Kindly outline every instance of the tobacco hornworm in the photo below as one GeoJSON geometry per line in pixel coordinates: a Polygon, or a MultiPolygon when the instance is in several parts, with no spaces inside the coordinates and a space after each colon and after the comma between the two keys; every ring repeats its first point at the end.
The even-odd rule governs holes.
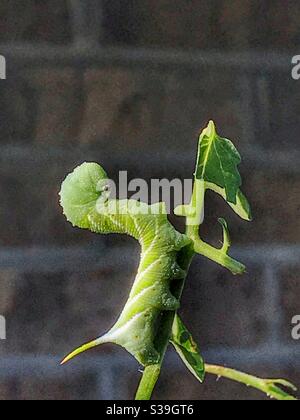
{"type": "Polygon", "coordinates": [[[242,159],[231,141],[218,135],[215,125],[212,120],[200,135],[193,192],[190,204],[182,205],[175,209],[175,215],[186,217],[186,235],[180,234],[168,221],[165,204],[161,203],[150,206],[134,200],[116,200],[109,196],[109,183],[105,171],[96,163],[86,163],[77,168],[63,183],[61,191],[61,203],[67,218],[74,226],[105,234],[111,233],[128,234],[140,242],[142,251],[138,273],[127,303],[117,322],[107,334],[81,347],[66,357],[63,363],[86,350],[101,344],[111,342],[121,345],[131,353],[145,368],[136,396],[136,400],[149,400],[159,377],[164,356],[169,343],[173,345],[189,371],[202,383],[207,373],[234,380],[255,388],[279,400],[290,400],[295,399],[280,387],[296,388],[285,380],[265,380],[227,368],[205,364],[197,344],[177,313],[186,275],[194,256],[200,254],[237,275],[245,273],[246,267],[229,255],[231,243],[228,224],[223,218],[219,220],[223,229],[223,244],[221,249],[215,248],[202,240],[199,229],[203,219],[206,190],[211,190],[222,196],[225,200],[242,219],[251,220],[251,211],[249,203],[240,188],[242,183],[238,167],[242,159]]]}
{"type": "Polygon", "coordinates": [[[159,362],[160,355],[155,346],[157,328],[161,315],[166,311],[176,311],[179,307],[179,302],[171,293],[172,280],[184,278],[186,274],[176,261],[179,251],[190,244],[191,240],[186,236],[176,231],[167,218],[164,202],[150,206],[133,200],[112,200],[107,194],[107,176],[102,167],[94,163],[84,163],[64,180],[60,194],[65,216],[75,226],[103,234],[117,233],[129,235],[139,241],[141,248],[141,260],[137,275],[127,303],[117,322],[109,332],[102,337],[78,349],[64,360],[67,361],[83,351],[104,343],[115,343],[122,346],[136,358],[144,367],[159,362]]]}

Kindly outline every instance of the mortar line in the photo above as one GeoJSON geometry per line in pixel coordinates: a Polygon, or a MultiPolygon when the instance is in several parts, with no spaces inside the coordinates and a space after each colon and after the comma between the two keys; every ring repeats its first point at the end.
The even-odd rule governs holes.
{"type": "MultiPolygon", "coordinates": [[[[139,248],[130,243],[125,246],[118,245],[110,247],[105,245],[105,241],[100,241],[92,247],[83,245],[82,246],[50,247],[38,247],[26,248],[14,247],[8,248],[0,247],[0,268],[34,272],[58,272],[63,270],[72,271],[79,269],[84,271],[111,267],[115,267],[115,263],[116,255],[120,266],[130,269],[130,264],[136,264],[138,261],[138,253],[133,252],[139,248]]],[[[283,267],[299,262],[300,256],[300,246],[296,245],[263,245],[252,244],[245,246],[234,246],[232,250],[232,255],[237,258],[247,263],[255,264],[265,266],[265,261],[268,260],[268,266],[272,266],[270,270],[279,265],[283,267]]],[[[272,282],[272,276],[267,270],[268,282],[272,282]]],[[[267,287],[272,290],[270,286],[267,287]]]]}
{"type": "MultiPolygon", "coordinates": [[[[32,355],[16,356],[2,356],[0,360],[0,380],[11,377],[42,377],[65,378],[76,374],[99,371],[100,372],[109,366],[109,369],[119,370],[125,367],[135,372],[138,370],[138,364],[131,358],[126,355],[122,356],[106,355],[96,357],[87,357],[80,361],[76,361],[65,367],[60,367],[59,363],[61,359],[53,356],[36,356],[32,355]]],[[[292,365],[296,369],[300,368],[299,351],[297,344],[289,345],[284,345],[274,351],[267,343],[256,348],[242,349],[234,348],[212,348],[203,351],[203,356],[208,363],[213,363],[225,365],[246,371],[252,370],[255,367],[263,365],[276,368],[288,367],[292,365]]],[[[183,371],[184,367],[176,354],[169,354],[166,360],[166,368],[173,368],[179,371],[183,371]]]]}
{"type": "MultiPolygon", "coordinates": [[[[22,167],[30,167],[34,164],[42,164],[45,160],[49,165],[49,160],[54,160],[57,162],[75,163],[83,159],[96,159],[101,157],[101,161],[106,161],[112,165],[111,156],[103,147],[99,150],[92,148],[88,150],[80,148],[60,147],[51,146],[48,148],[37,147],[33,144],[28,146],[18,145],[18,139],[16,139],[14,144],[0,145],[0,161],[3,167],[7,164],[11,165],[11,162],[22,162],[22,167]]],[[[267,149],[263,149],[256,145],[241,145],[240,149],[243,155],[243,167],[253,170],[253,166],[259,169],[263,166],[265,172],[272,171],[280,172],[290,174],[299,174],[300,170],[299,159],[300,161],[300,154],[299,150],[293,150],[288,152],[277,150],[272,150],[272,159],[270,159],[270,151],[267,149]]],[[[162,170],[161,165],[161,157],[159,152],[153,152],[150,157],[149,152],[139,151],[138,155],[131,152],[120,154],[118,157],[118,168],[132,168],[144,171],[145,169],[143,162],[147,159],[151,158],[153,172],[162,170]]],[[[169,150],[165,154],[165,169],[180,167],[187,168],[186,172],[187,176],[191,176],[188,170],[194,160],[194,150],[178,154],[169,150]]],[[[114,144],[114,139],[110,138],[105,141],[114,144]]]]}
{"type": "Polygon", "coordinates": [[[23,65],[29,64],[46,65],[81,65],[84,67],[92,65],[102,65],[107,64],[112,65],[133,66],[159,68],[182,68],[199,71],[199,67],[212,66],[215,68],[217,62],[220,69],[238,69],[249,73],[264,71],[290,72],[291,68],[291,54],[276,53],[271,51],[257,52],[250,51],[242,53],[227,53],[219,50],[211,51],[207,51],[196,49],[188,52],[182,49],[167,49],[139,48],[102,47],[95,45],[94,48],[80,48],[76,45],[71,47],[59,46],[54,47],[40,43],[15,42],[13,43],[0,43],[0,52],[8,59],[14,61],[22,61],[23,65]]]}

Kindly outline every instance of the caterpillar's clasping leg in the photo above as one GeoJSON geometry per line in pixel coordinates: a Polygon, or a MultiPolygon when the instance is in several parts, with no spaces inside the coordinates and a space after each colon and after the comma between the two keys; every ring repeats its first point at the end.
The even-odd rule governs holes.
{"type": "Polygon", "coordinates": [[[96,347],[99,345],[104,343],[104,342],[101,337],[100,339],[95,340],[84,345],[78,348],[68,355],[61,363],[61,365],[63,365],[71,360],[80,354],[86,351],[96,347]]]}

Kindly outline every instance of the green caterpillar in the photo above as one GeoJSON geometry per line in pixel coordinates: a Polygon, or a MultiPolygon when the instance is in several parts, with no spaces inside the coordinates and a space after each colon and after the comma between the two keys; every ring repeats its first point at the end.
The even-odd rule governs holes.
{"type": "Polygon", "coordinates": [[[186,236],[176,231],[167,218],[164,202],[150,206],[133,200],[111,200],[107,194],[107,175],[100,165],[93,163],[84,163],[64,180],[60,194],[65,216],[75,226],[103,234],[117,233],[129,235],[138,240],[141,246],[141,260],[137,275],[127,303],[117,322],[109,332],[100,338],[91,342],[76,350],[65,359],[63,363],[86,350],[104,343],[114,343],[123,347],[137,359],[143,366],[147,366],[158,363],[161,357],[155,346],[155,339],[160,318],[165,311],[176,311],[179,307],[179,302],[173,295],[171,291],[172,283],[175,279],[182,279],[187,275],[177,262],[179,251],[190,244],[191,240],[186,236]]]}

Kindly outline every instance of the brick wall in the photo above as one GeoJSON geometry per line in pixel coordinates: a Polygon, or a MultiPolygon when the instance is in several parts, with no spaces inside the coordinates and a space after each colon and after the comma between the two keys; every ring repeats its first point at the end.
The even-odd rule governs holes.
{"type": "MultiPolygon", "coordinates": [[[[300,384],[299,343],[291,340],[291,318],[299,313],[299,184],[299,119],[300,85],[290,78],[291,55],[295,55],[300,37],[298,1],[212,1],[160,0],[96,1],[3,1],[0,6],[0,54],[6,55],[8,80],[0,82],[0,314],[7,316],[8,340],[0,343],[0,399],[67,399],[132,398],[139,377],[137,366],[122,350],[109,346],[86,355],[66,368],[58,368],[58,362],[68,351],[110,327],[125,301],[138,260],[138,249],[131,240],[102,237],[71,228],[61,214],[57,194],[64,175],[84,160],[99,161],[115,178],[119,169],[128,169],[131,177],[189,177],[193,169],[197,135],[210,117],[215,119],[224,135],[234,139],[243,156],[244,188],[252,204],[255,218],[252,224],[243,223],[213,195],[208,198],[207,221],[203,229],[204,236],[217,246],[220,236],[215,218],[225,215],[230,222],[234,244],[234,254],[248,264],[248,275],[237,279],[201,258],[194,264],[183,299],[182,317],[191,325],[208,361],[230,365],[264,376],[285,376],[300,384]]],[[[258,393],[224,381],[217,383],[210,379],[202,388],[185,371],[175,356],[171,355],[166,363],[172,367],[172,378],[165,370],[155,398],[225,399],[262,398],[258,393]]]]}

